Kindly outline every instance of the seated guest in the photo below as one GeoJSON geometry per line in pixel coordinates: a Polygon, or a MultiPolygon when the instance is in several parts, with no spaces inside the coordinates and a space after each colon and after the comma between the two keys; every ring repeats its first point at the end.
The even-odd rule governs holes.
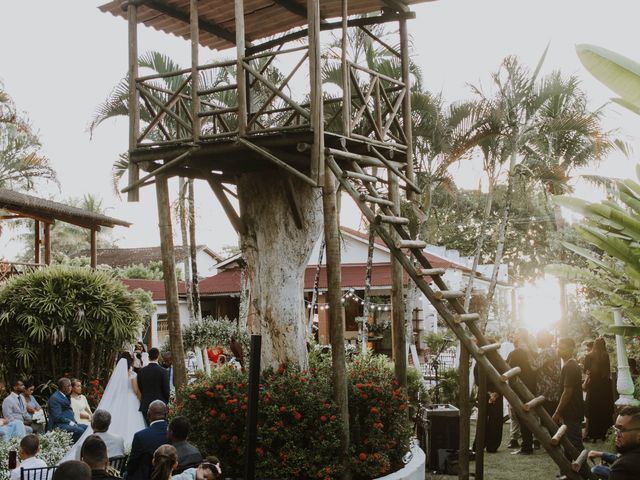
{"type": "Polygon", "coordinates": [[[81,461],[72,460],[70,461],[64,462],[59,465],[50,480],[91,480],[92,473],[90,467],[85,463],[81,461]]]}
{"type": "Polygon", "coordinates": [[[126,478],[129,480],[148,480],[151,472],[153,455],[156,449],[167,442],[167,431],[168,425],[166,420],[167,412],[167,407],[161,400],[156,400],[149,405],[147,416],[150,423],[148,427],[138,432],[134,435],[126,469],[127,473],[126,478]]]}
{"type": "Polygon", "coordinates": [[[177,470],[182,471],[187,468],[197,465],[202,461],[202,455],[198,449],[187,441],[190,429],[189,420],[183,416],[173,418],[169,425],[167,436],[170,444],[174,446],[177,452],[178,460],[178,465],[177,470]]]}
{"type": "Polygon", "coordinates": [[[76,423],[83,425],[89,426],[91,422],[92,413],[86,397],[82,393],[82,384],[80,380],[76,379],[72,379],[71,382],[72,389],[70,397],[71,405],[76,423]]]}
{"type": "Polygon", "coordinates": [[[20,460],[18,467],[11,472],[10,480],[21,480],[21,469],[45,468],[47,467],[46,463],[42,460],[36,457],[40,449],[38,435],[30,434],[21,439],[18,455],[20,460]]]}
{"type": "Polygon", "coordinates": [[[91,469],[92,474],[91,475],[92,480],[119,479],[122,477],[112,475],[107,472],[109,464],[109,458],[107,454],[107,447],[104,441],[97,435],[89,435],[83,443],[81,450],[81,458],[91,469]]]}
{"type": "Polygon", "coordinates": [[[25,419],[26,417],[25,424],[29,425],[33,430],[34,433],[44,433],[45,429],[44,418],[44,414],[41,407],[33,395],[35,388],[32,380],[25,382],[25,388],[22,395],[26,410],[25,419]],[[42,417],[42,423],[38,422],[34,417],[42,417]]]}
{"type": "MultiPolygon", "coordinates": [[[[25,423],[27,411],[22,397],[22,393],[24,390],[24,383],[19,379],[15,379],[12,383],[12,392],[2,401],[2,416],[10,422],[20,422],[25,423]]],[[[33,431],[30,427],[25,425],[25,429],[26,433],[32,433],[33,431]]]]}
{"type": "Polygon", "coordinates": [[[640,407],[633,407],[629,406],[621,409],[618,415],[614,426],[616,450],[620,455],[616,461],[612,464],[609,478],[612,480],[636,480],[640,478],[640,407]]]}
{"type": "Polygon", "coordinates": [[[177,453],[175,448],[171,445],[165,444],[157,448],[154,452],[152,460],[152,469],[150,477],[150,480],[171,480],[173,471],[176,469],[178,461],[177,460],[177,453]]]}
{"type": "Polygon", "coordinates": [[[48,401],[51,427],[60,429],[72,433],[73,442],[77,441],[87,428],[87,425],[80,425],[76,423],[73,410],[68,396],[71,394],[71,381],[67,378],[61,378],[58,382],[58,390],[52,394],[48,401]]]}
{"type": "Polygon", "coordinates": [[[15,421],[11,422],[3,418],[0,418],[0,440],[8,441],[12,438],[22,439],[26,434],[24,423],[15,421]]]}
{"type": "Polygon", "coordinates": [[[191,468],[180,474],[173,475],[171,480],[217,480],[222,478],[222,473],[220,465],[220,462],[217,457],[210,456],[196,468],[191,468]]]}
{"type": "MultiPolygon", "coordinates": [[[[111,458],[125,455],[125,446],[123,437],[118,435],[109,433],[108,430],[111,423],[111,414],[105,410],[98,409],[94,413],[92,419],[91,427],[95,435],[99,436],[104,442],[107,448],[107,452],[108,458],[111,458]]],[[[80,450],[76,448],[77,455],[77,459],[80,459],[80,450]]]]}

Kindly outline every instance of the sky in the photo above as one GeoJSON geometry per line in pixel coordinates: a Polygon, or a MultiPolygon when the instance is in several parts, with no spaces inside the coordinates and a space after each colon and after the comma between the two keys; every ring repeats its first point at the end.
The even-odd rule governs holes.
{"type": "MultiPolygon", "coordinates": [[[[159,244],[155,196],[152,188],[142,189],[140,203],[128,203],[114,193],[111,178],[111,166],[119,154],[127,149],[128,124],[125,118],[103,123],[90,138],[87,128],[97,107],[127,71],[127,21],[101,12],[96,8],[107,0],[0,0],[0,79],[20,110],[25,113],[40,136],[44,152],[58,173],[61,187],[49,186],[38,190],[38,194],[59,200],[91,193],[101,197],[109,215],[132,222],[131,229],[116,228],[113,233],[120,246],[150,246],[159,244]]],[[[410,22],[409,31],[413,38],[414,58],[423,71],[425,88],[433,92],[441,92],[449,102],[471,97],[469,85],[488,84],[489,74],[497,69],[505,56],[514,54],[533,69],[548,43],[550,47],[543,72],[559,69],[566,74],[578,74],[596,109],[607,101],[612,93],[587,74],[575,55],[575,44],[590,43],[610,49],[640,61],[638,19],[640,15],[640,3],[627,0],[596,1],[592,0],[539,0],[535,2],[518,0],[440,0],[413,7],[418,17],[410,22]]],[[[237,243],[237,237],[208,186],[196,183],[198,243],[205,243],[215,250],[237,243]]],[[[140,26],[138,51],[157,50],[167,54],[183,65],[189,65],[190,47],[189,42],[140,26]]],[[[640,119],[618,107],[607,107],[605,125],[636,146],[640,128],[640,119]]],[[[590,173],[624,177],[633,176],[636,161],[613,156],[590,173]]],[[[467,163],[455,168],[453,172],[461,187],[476,188],[481,172],[478,166],[467,163]]],[[[12,258],[20,249],[11,232],[5,231],[0,239],[0,257],[12,258]]],[[[344,201],[342,224],[357,228],[360,219],[353,205],[344,201]]],[[[595,198],[599,193],[592,187],[577,181],[576,194],[585,198],[595,198]]],[[[221,57],[225,54],[203,50],[200,58],[206,61],[221,57]]]]}

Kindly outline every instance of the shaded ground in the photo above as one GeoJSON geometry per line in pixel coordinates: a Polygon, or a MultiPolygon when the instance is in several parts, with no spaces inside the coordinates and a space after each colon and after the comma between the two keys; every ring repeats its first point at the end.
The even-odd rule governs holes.
{"type": "MultiPolygon", "coordinates": [[[[506,423],[503,430],[503,441],[498,452],[493,454],[485,454],[485,461],[484,476],[485,480],[555,480],[556,475],[559,471],[555,464],[544,450],[535,450],[534,454],[530,456],[511,455],[511,450],[507,449],[509,437],[509,427],[506,423]]],[[[457,476],[437,475],[427,473],[426,480],[457,480],[457,476]]],[[[603,450],[603,443],[596,444],[586,444],[588,449],[603,450]]],[[[475,469],[475,465],[472,461],[470,468],[472,473],[475,469]]],[[[475,425],[472,424],[472,437],[473,439],[475,425]]]]}

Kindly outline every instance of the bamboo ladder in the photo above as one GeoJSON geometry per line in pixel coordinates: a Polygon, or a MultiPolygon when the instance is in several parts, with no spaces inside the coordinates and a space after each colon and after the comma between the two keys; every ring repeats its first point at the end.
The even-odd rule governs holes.
{"type": "MultiPolygon", "coordinates": [[[[410,221],[394,213],[394,204],[384,193],[380,193],[376,187],[381,178],[367,173],[358,162],[355,154],[329,149],[325,149],[326,165],[335,175],[345,191],[349,193],[371,225],[412,279],[453,331],[463,346],[487,372],[487,376],[511,405],[521,420],[531,431],[559,467],[565,479],[575,480],[596,478],[591,473],[586,462],[588,451],[579,452],[566,437],[566,426],[558,427],[543,407],[544,396],[535,397],[518,377],[521,369],[510,367],[498,352],[500,343],[489,344],[478,325],[479,314],[465,312],[461,302],[465,292],[449,290],[442,277],[446,270],[432,267],[423,251],[427,243],[412,239],[406,227],[410,221]],[[422,268],[415,268],[412,259],[403,252],[408,251],[422,268]],[[342,160],[341,164],[350,166],[344,170],[335,160],[334,156],[342,160]],[[426,281],[430,276],[437,289],[432,289],[426,281]],[[377,215],[371,207],[373,203],[380,210],[377,215]]],[[[403,181],[405,188],[419,192],[418,188],[374,147],[369,147],[374,156],[385,165],[388,180],[392,175],[403,181]]]]}

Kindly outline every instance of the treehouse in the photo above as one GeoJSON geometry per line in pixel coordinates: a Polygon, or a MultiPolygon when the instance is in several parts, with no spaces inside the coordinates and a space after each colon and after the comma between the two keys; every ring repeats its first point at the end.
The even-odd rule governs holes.
{"type": "MultiPolygon", "coordinates": [[[[137,201],[139,188],[154,184],[157,198],[171,346],[174,357],[183,357],[177,301],[168,183],[170,176],[206,180],[239,234],[246,266],[252,332],[262,335],[262,366],[276,368],[282,364],[307,365],[303,300],[304,272],[314,243],[325,230],[330,337],[334,369],[334,396],[344,418],[348,418],[346,380],[336,185],[352,197],[373,230],[387,246],[392,258],[392,345],[396,377],[406,386],[407,349],[403,299],[403,269],[427,298],[493,384],[512,405],[521,421],[532,431],[568,479],[591,478],[585,461],[588,451],[578,452],[543,408],[544,398],[534,396],[519,379],[520,369],[510,367],[498,352],[500,344],[487,342],[477,313],[466,312],[463,292],[449,289],[442,278],[446,270],[433,267],[425,254],[426,243],[412,238],[408,229],[410,220],[400,214],[401,188],[418,216],[412,154],[411,83],[407,22],[415,16],[409,7],[425,0],[126,0],[113,0],[99,9],[129,20],[129,182],[125,190],[130,201],[137,201]],[[191,41],[191,65],[188,69],[140,76],[138,70],[137,25],[141,24],[191,41]],[[221,53],[212,63],[200,63],[199,47],[233,52],[226,61],[221,53]],[[361,55],[363,39],[375,48],[361,55]]],[[[175,379],[184,380],[184,365],[176,361],[175,379]]],[[[461,464],[468,450],[468,444],[461,447],[461,464]]],[[[342,444],[348,452],[348,432],[342,444]]],[[[467,434],[469,417],[462,418],[467,434]]]]}

